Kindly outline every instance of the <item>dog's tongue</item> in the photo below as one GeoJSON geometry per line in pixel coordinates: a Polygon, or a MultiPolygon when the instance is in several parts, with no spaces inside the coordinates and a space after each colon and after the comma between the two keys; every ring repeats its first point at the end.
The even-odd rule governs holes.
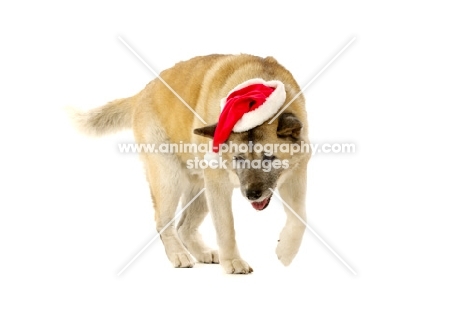
{"type": "Polygon", "coordinates": [[[252,206],[257,210],[262,210],[266,207],[268,203],[270,198],[267,198],[262,201],[258,202],[251,202],[252,206]]]}

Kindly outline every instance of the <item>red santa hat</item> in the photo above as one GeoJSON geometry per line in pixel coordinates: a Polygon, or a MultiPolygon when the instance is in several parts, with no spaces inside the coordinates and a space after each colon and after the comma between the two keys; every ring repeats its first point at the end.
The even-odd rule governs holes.
{"type": "Polygon", "coordinates": [[[225,142],[228,138],[231,132],[244,132],[260,125],[275,115],[281,106],[284,104],[286,96],[284,84],[282,82],[274,80],[270,81],[266,81],[257,78],[248,80],[238,85],[228,93],[227,97],[223,98],[220,103],[222,110],[214,133],[212,150],[216,154],[219,150],[219,145],[225,142]]]}

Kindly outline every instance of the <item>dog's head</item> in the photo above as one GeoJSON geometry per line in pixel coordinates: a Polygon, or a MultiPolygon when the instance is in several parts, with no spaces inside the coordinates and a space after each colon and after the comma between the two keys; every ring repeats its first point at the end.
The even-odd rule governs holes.
{"type": "MultiPolygon", "coordinates": [[[[239,180],[241,192],[249,201],[256,210],[264,210],[268,205],[272,195],[271,189],[276,187],[279,179],[286,171],[293,168],[305,155],[303,151],[298,148],[304,142],[301,137],[303,124],[293,113],[282,113],[271,125],[266,122],[248,131],[239,133],[232,132],[228,139],[220,149],[220,153],[227,164],[227,168],[236,174],[239,180]]],[[[195,129],[193,133],[203,136],[213,138],[217,123],[206,127],[195,129]]]]}

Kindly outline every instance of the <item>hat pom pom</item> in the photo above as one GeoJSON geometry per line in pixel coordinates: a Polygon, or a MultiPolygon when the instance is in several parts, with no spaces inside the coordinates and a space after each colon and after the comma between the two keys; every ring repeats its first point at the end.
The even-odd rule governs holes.
{"type": "Polygon", "coordinates": [[[210,168],[216,168],[218,167],[219,159],[220,157],[218,153],[212,152],[208,152],[204,155],[204,159],[210,168]]]}

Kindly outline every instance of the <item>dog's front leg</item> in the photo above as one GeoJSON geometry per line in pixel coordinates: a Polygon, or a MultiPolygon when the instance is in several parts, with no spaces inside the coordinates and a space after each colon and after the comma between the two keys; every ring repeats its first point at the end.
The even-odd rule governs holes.
{"type": "Polygon", "coordinates": [[[306,219],[306,213],[305,202],[306,194],[307,164],[305,160],[288,177],[279,187],[279,192],[282,199],[288,206],[283,203],[287,217],[285,226],[281,232],[276,251],[279,260],[286,266],[290,264],[295,257],[300,247],[305,229],[305,225],[301,221],[291,210],[292,209],[305,223],[306,219]]]}
{"type": "Polygon", "coordinates": [[[205,178],[206,194],[208,205],[216,231],[219,250],[219,261],[227,273],[232,274],[247,274],[254,271],[240,256],[235,238],[235,233],[233,216],[232,211],[232,198],[233,186],[229,179],[226,171],[218,169],[211,169],[209,168],[205,170],[205,178]]]}

